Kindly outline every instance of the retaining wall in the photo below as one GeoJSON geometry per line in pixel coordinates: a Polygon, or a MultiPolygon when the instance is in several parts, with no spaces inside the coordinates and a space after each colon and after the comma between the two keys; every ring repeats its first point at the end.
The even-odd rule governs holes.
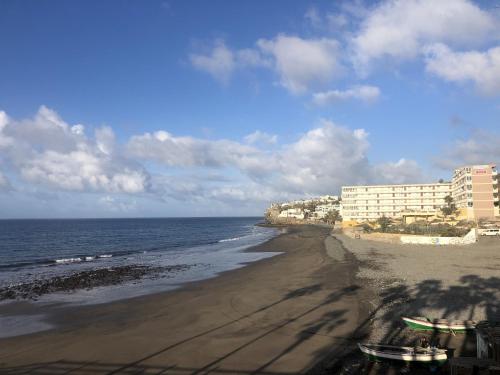
{"type": "Polygon", "coordinates": [[[476,230],[472,229],[468,234],[463,237],[439,237],[417,236],[401,236],[401,242],[405,244],[411,244],[434,245],[466,245],[475,243],[477,241],[477,237],[476,230]]]}

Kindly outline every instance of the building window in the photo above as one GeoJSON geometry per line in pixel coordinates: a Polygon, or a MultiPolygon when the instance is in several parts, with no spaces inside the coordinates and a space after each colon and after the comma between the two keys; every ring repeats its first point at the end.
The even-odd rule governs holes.
{"type": "Polygon", "coordinates": [[[468,202],[468,207],[473,207],[473,202],[468,202]]]}

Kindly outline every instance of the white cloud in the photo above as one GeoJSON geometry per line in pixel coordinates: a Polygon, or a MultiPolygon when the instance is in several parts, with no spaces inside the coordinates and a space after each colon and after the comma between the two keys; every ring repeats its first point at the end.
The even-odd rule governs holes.
{"type": "Polygon", "coordinates": [[[266,59],[260,52],[254,49],[242,49],[235,52],[237,65],[239,68],[252,67],[266,67],[268,68],[272,66],[272,62],[270,59],[266,59]]]}
{"type": "Polygon", "coordinates": [[[412,59],[418,56],[423,46],[427,44],[438,43],[446,43],[459,46],[471,46],[482,45],[486,41],[496,37],[497,25],[493,16],[480,8],[469,0],[386,0],[381,3],[370,12],[363,21],[359,30],[352,39],[352,45],[354,56],[354,62],[361,73],[366,73],[372,61],[386,56],[400,60],[412,59]]]}
{"type": "Polygon", "coordinates": [[[270,59],[264,57],[259,50],[248,48],[237,50],[233,50],[226,46],[225,42],[220,39],[214,40],[214,46],[209,52],[204,54],[198,53],[193,53],[189,56],[191,64],[200,71],[204,71],[208,73],[215,79],[224,84],[227,84],[236,70],[246,68],[271,67],[272,63],[270,59]]]}
{"type": "Polygon", "coordinates": [[[281,34],[271,40],[263,39],[257,40],[257,45],[264,54],[273,58],[274,64],[274,68],[280,77],[280,84],[294,94],[299,94],[309,90],[312,86],[323,85],[329,82],[342,71],[339,59],[339,43],[334,39],[323,38],[319,39],[303,39],[299,37],[281,34]]]}
{"type": "MultiPolygon", "coordinates": [[[[384,168],[385,174],[374,173],[375,167],[368,161],[367,152],[369,147],[368,134],[362,129],[351,130],[323,119],[315,129],[310,130],[294,142],[269,150],[260,149],[238,142],[226,140],[209,141],[190,137],[176,137],[169,133],[162,131],[132,137],[127,146],[129,156],[146,160],[152,160],[171,167],[195,168],[206,167],[222,169],[234,169],[240,173],[239,179],[249,179],[252,183],[242,184],[224,183],[213,188],[206,185],[202,187],[193,180],[176,180],[187,193],[194,196],[197,191],[202,197],[217,196],[233,196],[233,200],[240,196],[252,196],[250,185],[258,191],[266,191],[266,196],[272,196],[276,199],[307,194],[320,194],[337,191],[343,184],[368,182],[382,179],[386,182],[392,178],[389,165],[384,168]]],[[[273,137],[261,132],[256,132],[246,137],[245,141],[251,143],[265,139],[274,141],[273,137]]],[[[168,183],[168,194],[176,194],[177,188],[168,183]]],[[[395,168],[402,168],[400,164],[394,163],[395,168]]],[[[394,173],[399,179],[401,175],[394,173]]]]}
{"type": "MultiPolygon", "coordinates": [[[[124,146],[117,143],[112,128],[106,127],[97,129],[93,138],[86,135],[84,126],[71,126],[62,120],[55,112],[43,107],[32,120],[3,120],[1,134],[7,134],[13,142],[0,150],[2,161],[23,184],[51,191],[59,191],[103,194],[100,203],[110,209],[125,210],[123,203],[130,200],[122,194],[133,194],[166,201],[188,202],[209,206],[215,201],[225,205],[240,204],[251,208],[253,203],[296,198],[303,196],[337,192],[343,184],[365,183],[394,180],[409,179],[414,175],[408,172],[409,166],[416,170],[415,162],[405,161],[380,166],[371,164],[367,156],[369,147],[368,134],[362,129],[353,130],[322,119],[315,128],[298,137],[294,142],[278,145],[276,136],[259,131],[249,134],[241,142],[227,139],[209,140],[191,137],[179,137],[164,131],[132,136],[124,146]],[[154,174],[149,173],[140,163],[154,163],[154,174]],[[53,145],[48,135],[56,136],[61,144],[53,145]],[[35,139],[31,131],[40,138],[35,139]]],[[[4,176],[0,175],[0,184],[8,185],[4,176]]]]}
{"type": "Polygon", "coordinates": [[[342,71],[339,59],[339,43],[334,39],[323,38],[319,39],[305,39],[298,37],[281,34],[272,39],[260,39],[256,42],[257,47],[234,50],[229,49],[222,40],[216,40],[213,49],[207,54],[190,54],[190,61],[195,68],[207,72],[220,82],[227,83],[237,69],[252,68],[266,68],[271,69],[279,75],[281,85],[294,94],[299,94],[308,90],[313,86],[321,86],[329,82],[342,71]]]}
{"type": "Polygon", "coordinates": [[[114,196],[106,195],[107,196],[100,197],[98,201],[102,205],[108,210],[114,212],[119,212],[124,213],[132,211],[137,208],[137,200],[124,199],[118,198],[114,196]]]}
{"type": "Polygon", "coordinates": [[[380,164],[375,166],[374,172],[376,180],[381,183],[389,182],[398,184],[423,182],[423,174],[421,169],[415,161],[402,158],[396,162],[389,162],[380,164]]]}
{"type": "Polygon", "coordinates": [[[307,22],[312,28],[320,31],[331,32],[335,32],[349,25],[350,21],[349,19],[350,13],[350,9],[343,8],[341,12],[319,12],[317,8],[311,7],[305,12],[304,17],[307,22]]]}
{"type": "Polygon", "coordinates": [[[254,132],[245,136],[245,142],[249,144],[261,143],[266,144],[276,144],[278,139],[277,135],[272,135],[258,130],[254,132]]]}
{"type": "Polygon", "coordinates": [[[82,125],[70,126],[54,111],[42,106],[33,118],[19,121],[11,120],[3,116],[1,134],[7,135],[9,142],[4,146],[2,154],[5,163],[9,163],[20,175],[27,182],[44,185],[56,189],[75,191],[117,192],[134,193],[147,191],[149,177],[146,171],[135,162],[122,157],[117,153],[113,151],[114,135],[111,129],[107,127],[96,129],[96,140],[87,138],[82,125]]]}
{"type": "Polygon", "coordinates": [[[185,167],[201,166],[206,167],[221,167],[238,164],[249,158],[253,155],[259,153],[258,150],[250,146],[227,140],[220,140],[212,141],[200,139],[192,137],[177,137],[165,131],[158,131],[153,133],[148,133],[131,137],[127,145],[127,151],[129,155],[136,158],[152,160],[162,163],[168,166],[185,167]]]}
{"type": "Polygon", "coordinates": [[[314,28],[319,29],[323,27],[323,20],[316,7],[311,7],[305,12],[304,17],[309,24],[314,28]]]}
{"type": "Polygon", "coordinates": [[[380,90],[377,86],[361,85],[359,86],[355,86],[344,91],[340,90],[331,90],[324,92],[313,93],[313,103],[319,106],[323,106],[337,103],[337,102],[346,100],[355,99],[370,103],[376,101],[380,96],[380,90]]]}
{"type": "Polygon", "coordinates": [[[4,147],[6,147],[12,144],[12,139],[9,137],[4,133],[4,129],[10,120],[6,113],[4,111],[0,111],[0,150],[4,147]]]}
{"type": "Polygon", "coordinates": [[[96,143],[99,150],[103,153],[107,155],[112,154],[114,148],[115,140],[115,136],[113,130],[109,127],[106,126],[96,129],[95,134],[96,143]]]}
{"type": "Polygon", "coordinates": [[[66,153],[61,153],[49,150],[38,154],[34,160],[25,161],[21,167],[21,174],[27,181],[44,184],[64,190],[83,191],[95,191],[135,193],[145,192],[147,183],[147,174],[140,170],[133,170],[91,150],[82,149],[66,153]]]}
{"type": "Polygon", "coordinates": [[[206,72],[213,76],[217,80],[223,83],[227,83],[229,80],[236,66],[234,54],[225,44],[223,40],[216,40],[212,49],[209,54],[190,54],[190,60],[193,66],[198,69],[206,72]]]}
{"type": "Polygon", "coordinates": [[[11,186],[9,181],[5,175],[0,170],[0,192],[3,191],[10,190],[10,188],[11,186]]]}
{"type": "Polygon", "coordinates": [[[483,164],[496,163],[500,161],[500,133],[495,133],[484,130],[475,130],[469,137],[462,139],[456,139],[447,146],[441,156],[435,159],[434,164],[441,168],[448,170],[456,168],[460,166],[466,165],[483,164]]]}
{"type": "Polygon", "coordinates": [[[447,46],[443,44],[435,44],[425,48],[426,58],[426,70],[445,80],[458,83],[473,82],[478,90],[485,94],[492,95],[500,93],[500,47],[491,48],[484,52],[475,51],[459,52],[454,52],[447,46]]]}

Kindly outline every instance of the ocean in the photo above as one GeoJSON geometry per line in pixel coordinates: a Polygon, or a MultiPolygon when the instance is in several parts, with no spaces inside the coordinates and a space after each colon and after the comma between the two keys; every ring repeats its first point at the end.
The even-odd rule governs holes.
{"type": "Polygon", "coordinates": [[[38,300],[42,302],[63,302],[83,304],[100,303],[177,288],[184,283],[213,277],[222,272],[242,267],[248,263],[279,254],[280,248],[273,252],[258,253],[242,251],[247,248],[264,242],[278,234],[277,229],[255,226],[262,218],[172,218],[124,219],[0,220],[0,288],[40,280],[46,280],[58,276],[67,276],[79,272],[128,265],[138,265],[152,267],[186,266],[173,273],[169,272],[154,278],[147,278],[110,286],[104,286],[68,292],[59,292],[41,296],[38,300]]]}

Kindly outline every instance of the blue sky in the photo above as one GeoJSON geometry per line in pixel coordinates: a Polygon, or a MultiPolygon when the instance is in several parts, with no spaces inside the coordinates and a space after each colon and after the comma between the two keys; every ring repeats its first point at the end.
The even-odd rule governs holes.
{"type": "Polygon", "coordinates": [[[342,184],[430,181],[450,177],[452,168],[461,164],[495,162],[500,158],[500,51],[499,8],[490,3],[463,0],[304,1],[3,1],[0,9],[0,217],[98,217],[260,215],[269,202],[337,192],[342,184]]]}

